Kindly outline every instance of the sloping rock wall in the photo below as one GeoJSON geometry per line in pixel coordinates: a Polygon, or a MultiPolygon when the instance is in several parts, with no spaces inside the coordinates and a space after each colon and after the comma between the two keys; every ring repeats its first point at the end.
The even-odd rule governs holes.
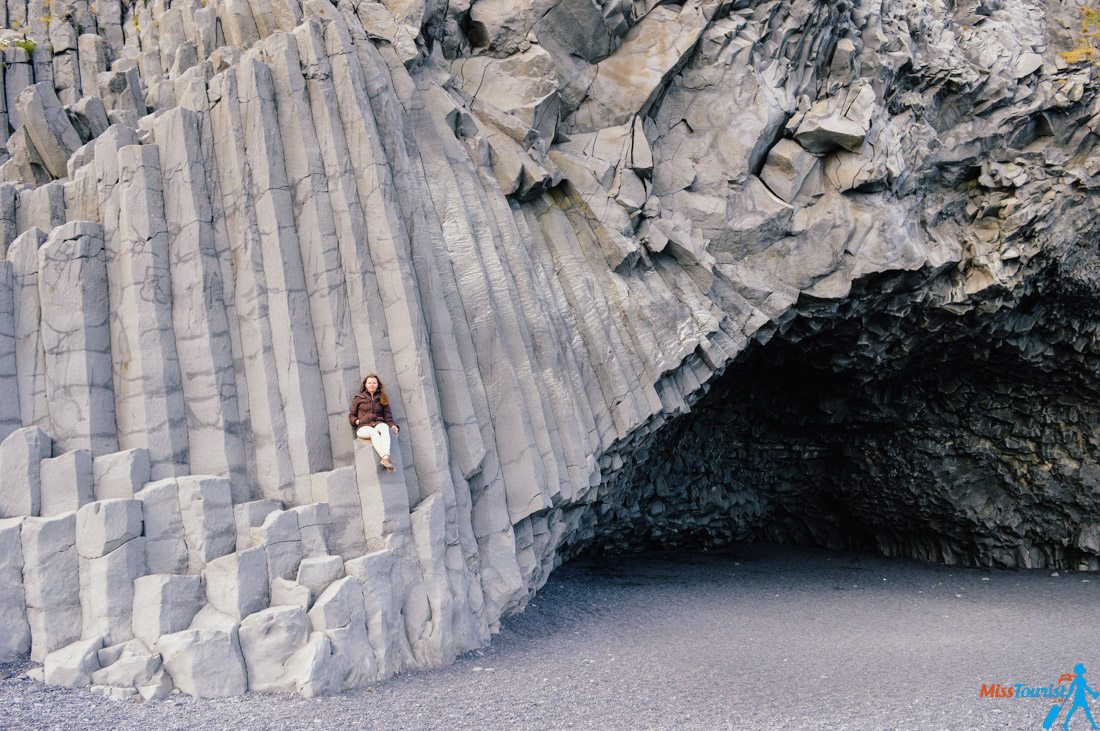
{"type": "Polygon", "coordinates": [[[1077,41],[1075,3],[910,0],[639,3],[426,3],[272,0],[36,2],[0,5],[4,30],[0,184],[0,605],[0,660],[30,652],[49,683],[92,685],[109,696],[159,698],[175,688],[203,697],[257,691],[336,692],[486,645],[504,613],[521,610],[566,554],[588,548],[756,537],[877,548],[891,554],[1004,565],[1098,565],[1096,415],[1097,68],[1058,56],[1077,41]],[[379,469],[371,446],[354,442],[344,414],[365,372],[385,382],[398,423],[393,474],[379,469]]]}

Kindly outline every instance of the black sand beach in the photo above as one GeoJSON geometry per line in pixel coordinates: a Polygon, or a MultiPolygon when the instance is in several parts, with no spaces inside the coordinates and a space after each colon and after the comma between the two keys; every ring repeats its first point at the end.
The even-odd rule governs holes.
{"type": "MultiPolygon", "coordinates": [[[[1044,699],[979,697],[983,685],[1047,687],[1079,662],[1090,668],[1085,679],[1100,689],[1100,575],[1070,572],[981,570],[929,565],[856,554],[754,545],[712,554],[649,554],[627,558],[580,560],[559,568],[523,614],[506,619],[490,648],[464,656],[453,666],[403,675],[362,690],[317,700],[261,695],[210,701],[176,695],[166,702],[141,705],[102,699],[88,692],[45,687],[23,678],[17,666],[0,666],[1,728],[201,729],[479,729],[483,728],[572,729],[971,729],[1039,728],[1053,702],[1044,699]]],[[[1077,712],[1069,728],[1089,728],[1083,712],[1077,712]]]]}

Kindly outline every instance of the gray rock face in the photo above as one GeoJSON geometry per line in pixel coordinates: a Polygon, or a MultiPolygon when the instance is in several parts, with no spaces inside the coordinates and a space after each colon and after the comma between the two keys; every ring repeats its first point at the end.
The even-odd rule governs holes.
{"type": "Polygon", "coordinates": [[[50,16],[15,4],[7,10],[37,47],[5,49],[0,120],[0,366],[0,659],[30,651],[50,682],[87,685],[112,698],[162,698],[175,688],[199,696],[265,691],[331,694],[484,646],[505,614],[521,610],[560,561],[579,551],[753,539],[865,548],[954,564],[1100,568],[1100,448],[1095,444],[1097,341],[1098,72],[1059,54],[1075,45],[1076,9],[1062,4],[872,0],[858,4],[768,0],[681,3],[499,0],[350,2],[62,3],[50,16]],[[397,424],[387,472],[370,442],[354,438],[344,411],[369,371],[384,381],[397,424]]]}
{"type": "Polygon", "coordinates": [[[153,647],[160,636],[186,630],[206,600],[200,577],[183,575],[152,574],[134,579],[133,594],[132,624],[135,636],[149,647],[153,647]]]}
{"type": "Polygon", "coordinates": [[[15,99],[15,105],[18,110],[20,119],[44,166],[53,178],[62,178],[66,176],[68,158],[83,144],[57,97],[53,85],[43,82],[26,87],[15,99]]]}
{"type": "Polygon", "coordinates": [[[191,695],[205,697],[222,697],[243,694],[247,689],[246,674],[236,631],[200,630],[195,629],[164,635],[158,641],[156,650],[161,654],[163,663],[176,687],[191,695]]]}
{"type": "Polygon", "coordinates": [[[45,390],[51,434],[61,450],[87,448],[94,456],[117,450],[114,395],[110,374],[110,337],[108,323],[109,301],[102,227],[88,222],[74,222],[55,228],[39,251],[38,289],[41,306],[41,335],[44,353],[45,390]]]}
{"type": "Polygon", "coordinates": [[[177,480],[180,513],[188,555],[188,573],[195,573],[212,560],[232,552],[235,545],[236,536],[229,480],[222,478],[203,476],[188,476],[177,480]]]}
{"type": "Polygon", "coordinates": [[[42,459],[40,463],[41,505],[41,515],[47,516],[60,514],[77,510],[95,499],[93,476],[93,461],[90,451],[83,449],[76,449],[53,458],[42,459]]]}
{"type": "Polygon", "coordinates": [[[252,546],[252,529],[261,526],[267,516],[271,513],[283,509],[280,501],[268,499],[255,501],[234,505],[234,514],[236,529],[236,550],[243,550],[252,546]]]}
{"type": "Polygon", "coordinates": [[[80,600],[83,618],[83,637],[100,635],[109,645],[124,642],[132,637],[132,613],[134,589],[134,581],[147,573],[145,539],[138,537],[130,540],[101,557],[93,558],[80,557],[80,600]]]}
{"type": "Polygon", "coordinates": [[[22,519],[0,519],[0,662],[10,662],[29,652],[31,647],[31,634],[27,619],[27,606],[23,583],[23,561],[20,535],[22,519]]]}
{"type": "Polygon", "coordinates": [[[267,567],[266,575],[272,579],[276,578],[291,579],[295,577],[304,555],[302,550],[301,535],[297,522],[297,515],[293,512],[280,510],[269,514],[260,527],[252,529],[251,540],[252,545],[261,550],[266,559],[267,567]]]}
{"type": "Polygon", "coordinates": [[[294,692],[299,684],[294,676],[294,667],[286,668],[287,663],[293,655],[305,646],[310,634],[310,621],[302,607],[281,606],[263,610],[252,614],[242,622],[239,631],[240,643],[247,670],[250,690],[258,692],[294,692]]]}
{"type": "Polygon", "coordinates": [[[302,559],[298,569],[297,583],[307,588],[312,596],[320,596],[330,584],[343,577],[344,573],[343,559],[338,556],[322,556],[302,559]]]}
{"type": "Polygon", "coordinates": [[[145,688],[156,683],[157,676],[161,673],[162,662],[159,653],[148,653],[140,642],[131,641],[111,648],[120,650],[117,657],[111,657],[109,662],[104,662],[106,649],[99,651],[98,658],[102,667],[91,674],[90,681],[93,686],[105,686],[115,689],[137,689],[145,688]]]}
{"type": "Polygon", "coordinates": [[[209,604],[217,610],[236,619],[241,619],[266,607],[269,599],[268,555],[263,547],[254,547],[244,551],[221,557],[208,563],[203,571],[209,604]]]}
{"type": "Polygon", "coordinates": [[[93,470],[96,500],[104,500],[116,498],[123,499],[131,498],[149,482],[151,475],[148,451],[143,448],[136,448],[97,456],[93,461],[93,470]]]}
{"type": "Polygon", "coordinates": [[[79,562],[76,547],[76,513],[68,513],[63,515],[49,518],[27,518],[22,521],[20,531],[23,565],[23,584],[32,639],[31,658],[40,661],[48,654],[62,648],[81,637],[82,623],[79,562]]]}
{"type": "Polygon", "coordinates": [[[38,427],[27,427],[13,432],[0,443],[0,507],[0,517],[38,516],[41,511],[41,465],[43,460],[51,456],[52,448],[52,439],[38,427]]]}
{"type": "Polygon", "coordinates": [[[77,511],[77,551],[81,557],[91,559],[103,556],[142,534],[143,523],[142,502],[138,500],[106,500],[92,503],[77,511]]]}
{"type": "Polygon", "coordinates": [[[295,606],[307,609],[311,606],[313,595],[309,589],[295,581],[287,580],[277,576],[271,582],[271,589],[270,602],[272,606],[295,606]]]}
{"type": "Polygon", "coordinates": [[[69,687],[82,687],[89,684],[92,674],[100,670],[98,652],[103,646],[102,636],[91,639],[78,641],[59,650],[52,652],[45,657],[43,662],[45,683],[69,687]]]}
{"type": "Polygon", "coordinates": [[[142,504],[142,512],[146,536],[147,565],[151,573],[158,574],[162,573],[175,574],[187,572],[189,568],[189,554],[180,504],[178,482],[174,477],[149,483],[135,495],[142,504]]]}
{"type": "Polygon", "coordinates": [[[339,685],[346,687],[355,687],[378,675],[378,667],[368,637],[363,592],[359,582],[349,577],[335,582],[318,597],[309,613],[309,619],[313,629],[324,633],[329,640],[339,685]]]}
{"type": "Polygon", "coordinates": [[[793,203],[808,177],[818,164],[819,159],[796,141],[783,138],[769,152],[760,176],[763,181],[773,193],[787,203],[793,203]]]}

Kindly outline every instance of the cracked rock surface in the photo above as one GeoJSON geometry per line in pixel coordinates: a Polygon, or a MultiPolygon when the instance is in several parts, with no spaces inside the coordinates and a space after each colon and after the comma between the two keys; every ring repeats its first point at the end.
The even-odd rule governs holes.
{"type": "Polygon", "coordinates": [[[1097,394],[1098,67],[1060,55],[1079,43],[1081,1],[689,0],[685,2],[246,0],[62,0],[0,3],[3,73],[0,118],[0,662],[28,655],[46,664],[41,677],[123,698],[162,698],[174,688],[205,697],[267,690],[326,695],[412,669],[441,666],[488,643],[504,615],[521,610],[564,558],[579,552],[760,538],[986,566],[1100,568],[1097,394]],[[365,372],[380,374],[400,428],[389,473],[349,431],[345,412],[365,372]]]}

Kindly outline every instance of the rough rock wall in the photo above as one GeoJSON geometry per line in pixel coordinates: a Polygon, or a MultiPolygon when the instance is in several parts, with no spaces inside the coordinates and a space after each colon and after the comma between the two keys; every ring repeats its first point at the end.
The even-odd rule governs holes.
{"type": "Polygon", "coordinates": [[[759,536],[836,545],[868,543],[890,553],[1011,565],[1095,565],[1100,549],[1095,494],[1096,265],[1097,69],[1058,57],[1076,41],[1074,3],[908,0],[686,3],[489,0],[450,3],[257,0],[41,3],[6,4],[0,208],[0,426],[0,657],[30,652],[47,682],[94,686],[114,696],[222,695],[253,691],[334,692],[485,645],[503,614],[520,609],[566,553],[588,547],[759,536]],[[401,427],[392,475],[379,470],[370,447],[353,443],[344,414],[364,371],[380,373],[401,427]]]}

